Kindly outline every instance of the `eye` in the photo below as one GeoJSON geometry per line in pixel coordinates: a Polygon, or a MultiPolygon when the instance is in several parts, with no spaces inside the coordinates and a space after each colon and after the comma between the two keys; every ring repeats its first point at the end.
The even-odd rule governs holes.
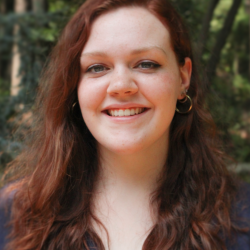
{"type": "Polygon", "coordinates": [[[152,69],[159,68],[160,66],[159,64],[149,61],[143,61],[145,62],[142,62],[136,66],[139,68],[144,69],[152,69]]]}
{"type": "Polygon", "coordinates": [[[93,65],[88,68],[86,72],[95,73],[100,73],[108,69],[108,68],[102,65],[98,64],[97,65],[93,65]]]}

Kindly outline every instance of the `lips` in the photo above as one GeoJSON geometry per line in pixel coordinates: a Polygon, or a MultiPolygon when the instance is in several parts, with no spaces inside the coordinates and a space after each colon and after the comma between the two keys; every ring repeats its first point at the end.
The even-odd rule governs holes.
{"type": "Polygon", "coordinates": [[[151,108],[149,107],[148,107],[144,104],[136,103],[134,103],[130,102],[132,103],[114,103],[103,108],[102,112],[107,114],[108,116],[115,117],[129,117],[138,115],[145,112],[151,108]]]}

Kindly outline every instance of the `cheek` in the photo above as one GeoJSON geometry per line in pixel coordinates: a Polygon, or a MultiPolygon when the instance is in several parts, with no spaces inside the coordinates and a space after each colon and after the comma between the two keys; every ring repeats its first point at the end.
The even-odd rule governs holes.
{"type": "Polygon", "coordinates": [[[96,84],[91,82],[86,82],[82,81],[79,83],[78,92],[78,97],[79,103],[83,114],[86,110],[90,111],[94,111],[98,108],[102,101],[105,96],[105,90],[96,84]]]}
{"type": "Polygon", "coordinates": [[[159,75],[151,78],[150,81],[147,81],[146,86],[143,93],[146,98],[153,103],[158,104],[156,103],[162,102],[170,104],[171,103],[175,104],[176,103],[179,92],[179,79],[177,76],[168,74],[163,74],[159,75]]]}

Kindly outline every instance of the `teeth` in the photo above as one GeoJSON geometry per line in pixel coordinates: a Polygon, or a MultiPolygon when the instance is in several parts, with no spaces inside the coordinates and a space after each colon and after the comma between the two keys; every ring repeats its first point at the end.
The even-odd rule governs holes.
{"type": "Polygon", "coordinates": [[[123,110],[119,110],[119,112],[118,116],[124,116],[124,114],[123,110]]]}
{"type": "Polygon", "coordinates": [[[124,113],[125,116],[130,116],[130,112],[131,113],[129,109],[126,109],[124,113]]]}
{"type": "Polygon", "coordinates": [[[121,110],[123,109],[117,110],[118,109],[114,110],[108,110],[108,114],[112,116],[117,116],[122,117],[127,116],[131,116],[142,113],[145,109],[143,108],[135,108],[133,109],[129,109],[121,110]]]}

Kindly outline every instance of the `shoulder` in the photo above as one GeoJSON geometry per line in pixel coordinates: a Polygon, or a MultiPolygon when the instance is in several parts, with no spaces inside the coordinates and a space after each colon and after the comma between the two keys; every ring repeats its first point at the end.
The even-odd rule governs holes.
{"type": "Polygon", "coordinates": [[[240,219],[239,224],[243,226],[250,226],[250,184],[246,183],[242,183],[239,187],[237,193],[235,201],[235,204],[233,204],[232,209],[232,213],[235,214],[236,217],[240,218],[244,219],[241,223],[241,219],[240,219]]]}
{"type": "Polygon", "coordinates": [[[9,232],[8,222],[10,221],[11,209],[11,207],[15,191],[13,191],[9,192],[8,187],[3,187],[5,188],[0,189],[0,249],[4,249],[4,247],[6,243],[6,237],[8,236],[9,232]]]}
{"type": "Polygon", "coordinates": [[[233,222],[238,226],[238,227],[247,229],[248,228],[249,229],[244,232],[237,231],[232,237],[231,244],[228,244],[228,250],[250,250],[250,184],[244,183],[243,183],[239,186],[238,190],[234,204],[232,206],[232,212],[231,210],[233,222]]]}
{"type": "Polygon", "coordinates": [[[243,184],[242,182],[238,189],[238,194],[237,199],[238,197],[239,202],[244,202],[244,204],[250,206],[250,184],[244,182],[243,184]]]}

